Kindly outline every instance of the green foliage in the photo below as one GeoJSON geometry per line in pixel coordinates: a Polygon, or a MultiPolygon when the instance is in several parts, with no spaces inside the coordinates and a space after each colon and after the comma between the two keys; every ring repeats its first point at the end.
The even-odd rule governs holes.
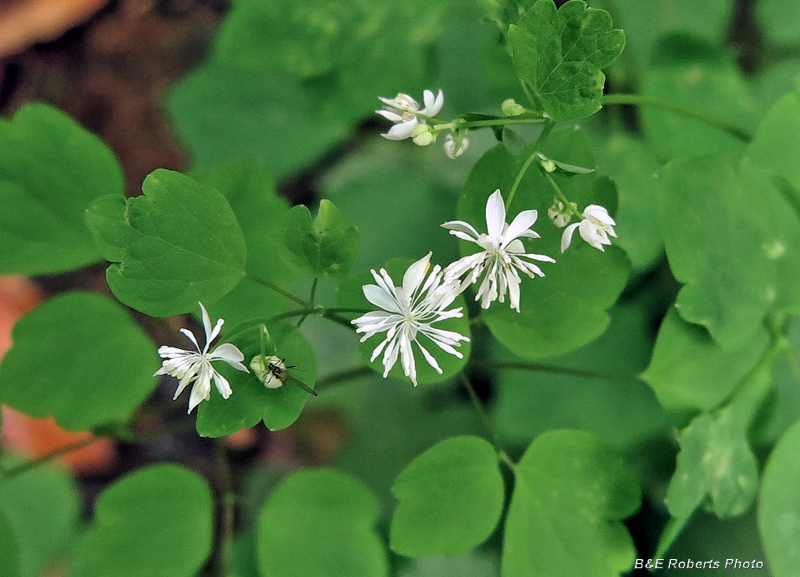
{"type": "MultiPolygon", "coordinates": [[[[10,479],[0,479],[0,535],[3,531],[4,518],[9,533],[1,537],[0,542],[9,543],[9,553],[11,548],[17,551],[19,577],[35,577],[40,575],[60,559],[74,535],[79,514],[80,500],[77,487],[68,474],[56,468],[41,468],[30,470],[10,479]]],[[[0,550],[4,577],[8,566],[14,566],[10,559],[7,565],[4,553],[0,550]]],[[[16,460],[6,460],[4,465],[19,464],[16,460]]]]}
{"type": "Polygon", "coordinates": [[[800,540],[800,495],[796,489],[800,480],[800,461],[797,457],[800,446],[800,421],[787,432],[775,447],[765,467],[759,499],[758,519],[760,536],[773,574],[777,577],[788,577],[795,574],[800,560],[800,548],[796,547],[800,540]]]}
{"type": "Polygon", "coordinates": [[[508,32],[508,43],[520,80],[528,85],[546,113],[555,120],[564,121],[591,115],[601,108],[600,100],[606,76],[600,71],[619,57],[625,45],[625,36],[622,30],[612,28],[611,18],[606,11],[588,8],[582,0],[570,0],[557,10],[553,0],[539,0],[520,19],[518,24],[510,26],[508,32]]]}
{"type": "Polygon", "coordinates": [[[460,555],[484,541],[494,530],[500,518],[504,502],[503,480],[499,470],[497,451],[486,441],[476,437],[463,436],[442,441],[412,461],[396,480],[391,492],[400,500],[392,520],[390,540],[393,549],[404,556],[421,557],[438,553],[452,558],[460,555]]]}
{"type": "Polygon", "coordinates": [[[763,173],[745,164],[738,172],[723,158],[702,158],[688,161],[672,161],[662,171],[664,186],[659,189],[659,204],[663,221],[667,253],[674,276],[685,285],[678,297],[676,305],[682,317],[691,322],[704,325],[723,349],[742,349],[760,329],[760,321],[772,306],[795,308],[798,302],[797,285],[800,263],[792,257],[800,248],[800,223],[763,173]],[[696,258],[699,246],[708,252],[703,259],[696,258]],[[763,208],[752,210],[756,202],[763,208]],[[703,215],[699,219],[687,215],[703,215]]]}
{"type": "Polygon", "coordinates": [[[345,218],[332,202],[322,199],[317,216],[312,222],[311,212],[303,205],[296,206],[289,212],[284,231],[284,241],[286,250],[292,264],[299,270],[316,277],[337,278],[345,276],[349,273],[357,254],[360,236],[357,228],[348,225],[345,218]]]}
{"type": "Polygon", "coordinates": [[[106,279],[115,296],[123,303],[152,316],[169,316],[196,309],[197,301],[214,301],[229,292],[245,274],[246,250],[245,240],[231,208],[226,199],[214,189],[201,185],[179,173],[159,169],[147,177],[143,184],[144,195],[127,199],[111,196],[103,197],[94,202],[87,211],[86,220],[104,257],[114,263],[107,270],[106,279]]]}
{"type": "MultiPolygon", "coordinates": [[[[218,369],[229,381],[234,393],[228,400],[213,393],[209,401],[201,403],[198,409],[197,430],[201,436],[217,437],[234,433],[243,427],[253,427],[263,420],[268,429],[275,431],[287,428],[296,421],[309,398],[310,394],[291,382],[284,383],[281,387],[272,389],[265,387],[252,372],[244,373],[219,363],[218,369]]],[[[291,376],[301,381],[308,387],[313,388],[317,377],[317,364],[313,349],[298,330],[285,323],[256,319],[242,324],[232,330],[226,340],[234,343],[245,356],[244,364],[249,367],[251,360],[261,353],[262,327],[266,326],[275,349],[265,351],[266,355],[274,355],[284,359],[287,366],[296,365],[288,371],[291,376]]]]}
{"type": "MultiPolygon", "coordinates": [[[[429,365],[416,345],[412,345],[416,368],[418,384],[437,383],[451,378],[464,368],[471,352],[471,342],[463,342],[457,350],[464,358],[459,358],[444,351],[427,338],[420,335],[420,342],[436,360],[442,371],[442,375],[429,365]]],[[[370,273],[364,272],[352,276],[341,284],[338,295],[339,305],[345,308],[363,309],[364,311],[377,310],[376,306],[369,302],[364,295],[363,286],[376,284],[370,273]]],[[[466,304],[462,296],[458,296],[446,310],[462,308],[463,317],[447,319],[435,323],[434,327],[458,333],[469,338],[470,334],[470,324],[466,314],[466,304]]],[[[375,360],[370,362],[373,351],[386,337],[386,333],[380,333],[360,344],[361,359],[375,371],[383,373],[382,356],[378,356],[375,360]]],[[[386,264],[385,269],[393,280],[396,286],[402,285],[403,276],[412,262],[404,260],[393,260],[386,264]]],[[[389,376],[406,381],[410,381],[404,374],[402,364],[398,362],[389,372],[389,376]]]]}
{"type": "Polygon", "coordinates": [[[345,474],[326,469],[301,471],[286,479],[273,493],[261,513],[257,536],[258,566],[262,575],[291,575],[299,577],[388,577],[387,551],[373,529],[379,510],[375,498],[362,484],[345,474]]]}
{"type": "Polygon", "coordinates": [[[84,577],[193,577],[203,565],[211,550],[213,531],[213,506],[211,492],[205,481],[196,474],[176,465],[162,464],[143,468],[115,482],[102,493],[95,506],[94,521],[80,543],[72,562],[72,574],[84,577]]]}
{"type": "Polygon", "coordinates": [[[750,341],[739,348],[725,349],[715,342],[704,328],[684,321],[674,307],[662,322],[650,364],[643,376],[654,390],[664,408],[675,413],[714,409],[727,399],[736,387],[755,365],[767,345],[768,338],[765,330],[757,331],[750,341]]]}
{"type": "MultiPolygon", "coordinates": [[[[524,277],[520,289],[520,314],[498,302],[482,314],[493,335],[505,346],[518,355],[528,358],[544,358],[559,355],[579,347],[599,336],[608,325],[607,309],[616,301],[627,280],[629,265],[623,253],[612,246],[604,254],[577,240],[567,253],[560,254],[561,231],[543,217],[533,228],[543,237],[529,242],[530,252],[555,257],[557,264],[542,263],[545,278],[528,279],[524,277]]],[[[476,227],[479,232],[486,231],[485,212],[486,200],[498,187],[507,198],[514,177],[526,159],[525,154],[516,159],[501,144],[486,153],[475,165],[465,185],[458,207],[458,217],[476,227]]],[[[554,130],[543,149],[545,156],[579,166],[593,167],[596,162],[587,133],[572,127],[554,130]]],[[[593,173],[569,177],[556,174],[554,178],[570,197],[577,201],[581,210],[599,195],[612,211],[616,204],[616,193],[608,180],[593,173]]],[[[523,179],[507,213],[508,222],[522,210],[535,209],[544,216],[554,200],[552,188],[535,168],[531,168],[523,179]]],[[[462,243],[463,255],[479,249],[474,243],[462,243]]]]}
{"type": "Polygon", "coordinates": [[[505,528],[502,576],[518,577],[542,574],[567,577],[576,575],[599,576],[616,575],[626,571],[632,566],[636,553],[631,538],[621,521],[639,509],[640,491],[637,482],[625,468],[620,457],[590,435],[582,432],[563,430],[544,433],[533,442],[515,468],[515,486],[505,528]]]}
{"type": "Polygon", "coordinates": [[[12,121],[0,120],[0,244],[3,248],[0,258],[0,272],[34,275],[55,273],[82,267],[102,259],[83,223],[84,210],[95,198],[112,193],[120,195],[124,192],[122,171],[115,157],[102,141],[79,126],[64,113],[42,104],[29,104],[18,110],[12,121]]]}
{"type": "MultiPolygon", "coordinates": [[[[642,94],[713,116],[745,128],[752,128],[756,119],[756,103],[743,77],[728,52],[696,37],[676,34],[665,38],[654,48],[652,65],[646,68],[642,80],[642,94]]],[[[706,155],[711,151],[733,155],[742,154],[746,143],[729,133],[687,117],[658,107],[643,107],[642,118],[646,134],[656,155],[663,159],[679,158],[706,155]]]]}
{"type": "Polygon", "coordinates": [[[747,151],[746,155],[753,163],[766,169],[775,175],[782,178],[791,185],[792,189],[786,192],[796,212],[800,203],[800,172],[794,152],[800,143],[800,93],[791,92],[783,97],[770,109],[762,120],[754,138],[747,151]]]}
{"type": "Polygon", "coordinates": [[[20,554],[19,547],[15,538],[12,528],[2,512],[0,510],[0,562],[7,577],[22,577],[20,570],[20,554]]]}
{"type": "MultiPolygon", "coordinates": [[[[224,195],[231,207],[244,236],[247,247],[246,271],[251,274],[286,289],[290,288],[295,275],[285,264],[288,258],[281,237],[281,228],[289,210],[286,200],[277,194],[273,177],[270,172],[250,160],[225,164],[211,171],[191,175],[200,183],[212,187],[224,195]]],[[[229,293],[213,303],[204,303],[213,316],[224,318],[229,327],[249,319],[265,317],[284,310],[288,302],[285,297],[271,291],[250,280],[238,283],[229,293]]],[[[197,314],[197,308],[193,306],[192,311],[197,314]]]]}
{"type": "Polygon", "coordinates": [[[157,382],[152,376],[159,363],[152,343],[119,304],[98,295],[74,291],[51,299],[24,316],[16,325],[12,335],[14,343],[0,366],[0,401],[35,417],[54,416],[59,425],[70,430],[87,429],[116,422],[126,421],[156,386],[157,382]],[[76,330],[80,332],[80,338],[76,338],[76,330]]]}

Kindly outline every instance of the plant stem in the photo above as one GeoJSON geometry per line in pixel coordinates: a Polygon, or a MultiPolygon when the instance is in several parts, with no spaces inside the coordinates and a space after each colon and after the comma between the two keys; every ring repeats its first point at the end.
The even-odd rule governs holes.
{"type": "Polygon", "coordinates": [[[213,439],[213,452],[218,484],[219,484],[221,514],[220,519],[220,526],[217,545],[215,552],[215,568],[217,577],[227,577],[230,572],[230,566],[236,497],[232,488],[230,466],[221,438],[213,439]]]}
{"type": "Polygon", "coordinates": [[[8,470],[0,471],[0,481],[4,481],[18,476],[28,471],[49,463],[59,457],[88,446],[104,439],[104,437],[98,436],[92,436],[85,439],[81,439],[52,452],[8,470]]]}
{"type": "Polygon", "coordinates": [[[457,374],[462,384],[468,393],[474,407],[479,416],[492,444],[495,448],[499,459],[513,469],[514,463],[503,449],[499,440],[499,436],[491,420],[487,414],[483,405],[467,375],[463,371],[457,374]]]}
{"type": "Polygon", "coordinates": [[[543,126],[542,130],[534,144],[532,153],[525,162],[518,173],[512,186],[505,204],[506,211],[508,211],[522,179],[535,159],[540,148],[544,143],[555,125],[555,122],[550,120],[543,126]]]}
{"type": "Polygon", "coordinates": [[[309,308],[311,304],[300,298],[288,291],[264,279],[262,279],[249,273],[245,273],[246,278],[248,278],[278,293],[299,305],[303,307],[309,308]]]}
{"type": "Polygon", "coordinates": [[[335,372],[316,381],[316,390],[320,390],[321,388],[344,382],[350,381],[356,379],[366,377],[375,373],[373,370],[366,366],[359,366],[335,372]]]}
{"type": "Polygon", "coordinates": [[[516,370],[524,370],[529,371],[569,375],[587,378],[596,378],[615,381],[640,381],[641,379],[635,375],[627,375],[608,373],[548,365],[536,363],[522,362],[480,361],[469,361],[467,366],[473,366],[477,368],[484,368],[516,370]]]}
{"type": "Polygon", "coordinates": [[[694,119],[711,127],[717,128],[728,133],[746,143],[750,142],[753,138],[752,134],[734,123],[690,108],[661,99],[632,94],[612,94],[603,96],[601,102],[605,105],[615,105],[626,104],[658,108],[694,119]]]}
{"type": "Polygon", "coordinates": [[[575,208],[572,205],[568,199],[561,190],[558,185],[552,177],[551,174],[543,170],[542,172],[548,181],[555,192],[557,197],[562,201],[566,209],[573,213],[577,218],[581,220],[585,217],[575,208]]]}
{"type": "MultiPolygon", "coordinates": [[[[313,281],[310,293],[309,304],[312,308],[314,306],[315,296],[318,283],[320,277],[315,277],[313,281]]],[[[297,324],[297,328],[300,328],[303,323],[308,316],[308,314],[304,314],[299,320],[297,324]]]]}

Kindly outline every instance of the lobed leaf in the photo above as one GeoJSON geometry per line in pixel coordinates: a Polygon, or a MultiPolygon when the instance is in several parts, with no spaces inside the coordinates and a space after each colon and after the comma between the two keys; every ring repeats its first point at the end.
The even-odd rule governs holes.
{"type": "Polygon", "coordinates": [[[256,541],[259,568],[262,575],[290,575],[297,577],[387,577],[389,573],[386,551],[374,528],[378,514],[378,506],[375,498],[366,487],[348,475],[329,469],[300,471],[285,479],[270,497],[259,518],[256,541]]]}
{"type": "Polygon", "coordinates": [[[542,433],[530,446],[515,469],[515,486],[506,522],[502,567],[502,577],[527,577],[532,575],[605,577],[622,574],[632,566],[636,553],[631,537],[621,521],[638,510],[641,495],[637,482],[625,468],[621,457],[587,433],[567,430],[542,433]]]}
{"type": "Polygon", "coordinates": [[[118,421],[126,421],[158,384],[152,373],[159,364],[153,343],[117,302],[91,293],[74,292],[60,295],[42,304],[19,320],[12,333],[14,345],[6,354],[0,367],[0,401],[34,417],[53,416],[61,427],[70,430],[85,430],[118,421]],[[75,338],[78,330],[81,338],[75,338]]]}
{"type": "Polygon", "coordinates": [[[509,27],[507,37],[514,64],[521,81],[528,85],[546,113],[554,120],[563,121],[589,116],[599,110],[605,76],[600,70],[617,60],[625,45],[625,36],[622,30],[613,29],[610,15],[606,11],[589,8],[582,0],[570,0],[557,9],[553,0],[538,0],[517,23],[509,27]]]}
{"type": "Polygon", "coordinates": [[[78,547],[72,562],[72,574],[85,577],[191,577],[197,574],[211,552],[214,520],[214,510],[211,492],[205,481],[195,473],[173,464],[160,464],[143,468],[113,483],[100,495],[95,506],[94,520],[78,547]]]}
{"type": "Polygon", "coordinates": [[[316,277],[335,278],[346,276],[350,271],[357,255],[360,236],[358,229],[348,225],[344,216],[330,200],[323,199],[320,203],[317,217],[312,221],[310,211],[302,204],[291,209],[284,227],[284,245],[290,261],[298,270],[316,277]]]}
{"type": "Polygon", "coordinates": [[[494,448],[486,441],[477,437],[461,436],[442,441],[412,461],[397,478],[391,491],[400,501],[392,519],[390,541],[392,549],[403,555],[417,557],[439,554],[456,557],[485,541],[497,527],[504,504],[504,488],[503,479],[498,467],[498,456],[494,448]]]}
{"type": "Polygon", "coordinates": [[[198,183],[180,173],[159,169],[148,176],[143,183],[143,196],[128,198],[108,196],[96,200],[87,211],[86,221],[104,258],[114,263],[107,269],[106,279],[112,291],[121,302],[151,316],[170,316],[196,309],[197,301],[213,301],[230,292],[244,275],[247,250],[243,233],[227,200],[216,190],[198,183]]]}
{"type": "Polygon", "coordinates": [[[83,215],[88,205],[98,197],[113,193],[122,198],[124,183],[121,167],[113,154],[102,141],[85,130],[64,113],[44,104],[29,104],[19,109],[12,120],[0,120],[0,244],[3,248],[0,258],[0,272],[32,275],[49,274],[75,269],[100,261],[101,256],[85,226],[83,215]]]}

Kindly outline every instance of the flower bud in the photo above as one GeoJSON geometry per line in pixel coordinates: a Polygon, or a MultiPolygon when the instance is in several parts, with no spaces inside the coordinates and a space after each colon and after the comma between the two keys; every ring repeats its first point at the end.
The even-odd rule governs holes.
{"type": "Polygon", "coordinates": [[[451,134],[447,134],[443,147],[446,154],[450,159],[455,159],[463,154],[469,145],[469,141],[464,135],[457,139],[451,134]]]}
{"type": "Polygon", "coordinates": [[[427,146],[436,141],[436,137],[431,130],[430,127],[424,124],[420,124],[415,127],[411,134],[412,140],[417,146],[427,146]]]}
{"type": "Polygon", "coordinates": [[[501,104],[501,108],[502,112],[508,116],[513,117],[518,116],[526,112],[526,108],[519,104],[513,99],[507,99],[501,104]]]}

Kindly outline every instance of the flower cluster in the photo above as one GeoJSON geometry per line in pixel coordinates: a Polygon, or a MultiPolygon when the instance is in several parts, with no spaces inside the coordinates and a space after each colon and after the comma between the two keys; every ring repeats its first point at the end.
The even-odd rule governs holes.
{"type": "Polygon", "coordinates": [[[468,287],[482,278],[476,297],[486,309],[495,301],[504,302],[507,295],[513,309],[519,312],[521,272],[532,278],[545,275],[532,261],[555,263],[554,259],[545,255],[526,253],[520,238],[540,238],[531,228],[539,214],[534,210],[527,210],[518,214],[510,224],[506,223],[506,213],[501,193],[499,189],[489,197],[486,207],[486,233],[479,233],[469,222],[451,221],[441,225],[457,238],[476,243],[482,250],[462,258],[443,269],[437,264],[426,278],[430,265],[431,252],[406,270],[401,287],[396,285],[386,270],[372,271],[376,284],[362,287],[366,299],[381,310],[368,313],[352,321],[359,333],[363,333],[362,342],[379,333],[386,333],[384,340],[373,350],[371,362],[383,353],[384,378],[400,358],[405,375],[416,385],[417,374],[412,345],[416,345],[429,365],[441,374],[442,370],[434,357],[419,341],[422,335],[449,354],[462,357],[455,347],[470,339],[460,334],[431,326],[439,321],[462,316],[461,307],[448,310],[454,299],[468,287]]]}
{"type": "Polygon", "coordinates": [[[604,251],[604,245],[612,245],[609,236],[617,237],[613,227],[617,225],[605,208],[599,205],[588,205],[581,214],[577,212],[577,203],[571,203],[569,210],[562,201],[554,198],[554,203],[548,210],[548,215],[555,225],[560,228],[566,227],[562,235],[561,246],[562,254],[570,245],[574,233],[577,228],[582,239],[594,248],[604,251]],[[579,215],[582,221],[566,226],[573,214],[579,215]]]}

